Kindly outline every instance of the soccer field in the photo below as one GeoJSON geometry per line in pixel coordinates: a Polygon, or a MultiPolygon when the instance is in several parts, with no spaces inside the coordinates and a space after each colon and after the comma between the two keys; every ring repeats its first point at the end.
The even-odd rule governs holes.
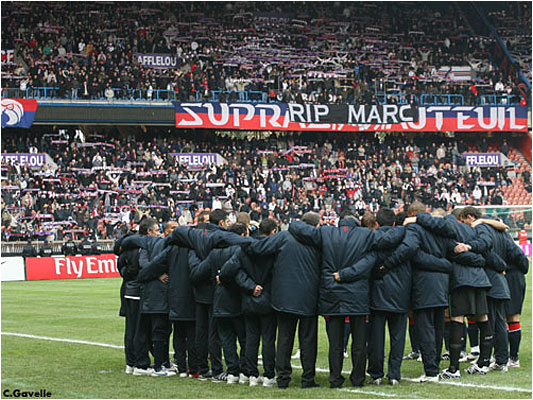
{"type": "MultiPolygon", "coordinates": [[[[322,387],[311,389],[300,389],[299,361],[293,360],[293,380],[288,390],[197,381],[193,379],[173,377],[168,378],[140,377],[124,374],[123,331],[124,320],[118,316],[120,278],[74,280],[11,282],[2,283],[2,337],[1,360],[2,396],[5,390],[38,391],[43,388],[52,393],[52,398],[532,398],[531,339],[531,274],[529,274],[527,294],[522,321],[521,367],[505,373],[493,372],[486,376],[468,376],[464,373],[460,381],[419,384],[408,380],[420,376],[423,371],[422,364],[415,361],[405,361],[402,366],[403,379],[399,386],[366,386],[362,388],[351,387],[348,379],[342,389],[329,389],[327,367],[327,342],[323,318],[320,323],[317,381],[322,387]]],[[[345,360],[344,371],[351,369],[351,361],[345,360]]],[[[449,362],[443,361],[440,368],[445,368],[449,362]]],[[[406,352],[410,351],[410,344],[406,343],[406,352]]]]}

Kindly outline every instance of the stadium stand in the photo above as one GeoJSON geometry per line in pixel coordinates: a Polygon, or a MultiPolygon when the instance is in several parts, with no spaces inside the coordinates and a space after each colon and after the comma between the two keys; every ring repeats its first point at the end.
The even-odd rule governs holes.
{"type": "MultiPolygon", "coordinates": [[[[375,212],[382,205],[398,208],[418,197],[433,207],[451,208],[455,205],[524,205],[531,204],[531,167],[525,162],[511,140],[501,143],[501,136],[479,141],[476,134],[464,134],[453,139],[441,134],[411,135],[387,135],[382,144],[374,134],[345,134],[341,137],[321,134],[290,135],[249,141],[216,136],[211,132],[181,131],[180,135],[169,135],[166,129],[152,127],[143,132],[138,128],[129,128],[121,133],[115,128],[99,128],[85,134],[71,129],[52,133],[45,127],[32,127],[21,141],[16,133],[6,131],[2,136],[3,151],[10,153],[47,153],[52,161],[39,171],[4,160],[2,166],[2,239],[11,241],[25,238],[28,233],[41,238],[48,237],[59,240],[72,234],[76,238],[85,234],[102,239],[114,238],[136,223],[146,214],[163,223],[174,217],[182,224],[192,223],[198,210],[205,208],[249,212],[255,221],[267,216],[286,222],[310,210],[320,211],[326,220],[334,219],[345,206],[362,214],[367,210],[375,212]],[[517,162],[509,167],[482,168],[466,167],[462,153],[480,151],[484,153],[498,151],[517,162]],[[188,166],[180,163],[173,153],[219,153],[227,162],[223,165],[188,166]]],[[[513,225],[531,227],[531,213],[513,214],[513,225]]]]}
{"type": "MultiPolygon", "coordinates": [[[[159,102],[178,101],[348,103],[407,103],[449,105],[524,104],[518,75],[507,75],[496,56],[500,40],[531,81],[531,3],[428,3],[418,8],[411,2],[170,2],[25,2],[9,2],[2,5],[2,98],[34,98],[40,101],[130,101],[159,102]],[[145,67],[137,55],[176,54],[177,69],[145,67]],[[496,36],[487,28],[484,17],[494,26],[496,36]]],[[[47,153],[48,164],[39,171],[7,161],[2,162],[2,239],[12,241],[31,235],[62,240],[65,235],[113,238],[146,213],[164,222],[173,217],[180,218],[180,223],[191,223],[199,209],[219,207],[250,212],[256,221],[269,214],[283,222],[312,209],[335,215],[345,206],[374,211],[382,204],[399,207],[419,197],[434,207],[450,208],[453,204],[505,205],[531,205],[531,158],[511,135],[503,144],[501,135],[479,141],[474,133],[453,137],[448,134],[392,134],[380,139],[371,134],[333,136],[321,134],[290,134],[264,140],[231,140],[240,135],[213,138],[213,132],[179,130],[179,135],[168,135],[165,128],[146,127],[126,129],[85,127],[81,130],[33,126],[21,141],[17,131],[4,131],[2,137],[2,153],[47,153]],[[218,153],[228,161],[226,165],[192,169],[178,163],[172,152],[218,153]],[[512,163],[508,167],[467,169],[462,154],[466,152],[500,152],[512,163]]],[[[531,213],[509,213],[509,225],[531,227],[531,213]]]]}
{"type": "MultiPolygon", "coordinates": [[[[186,2],[180,3],[86,3],[43,2],[23,3],[13,2],[4,4],[4,15],[10,17],[2,25],[2,49],[16,49],[17,54],[9,68],[2,70],[3,97],[165,101],[172,99],[239,102],[262,101],[337,103],[498,104],[515,104],[522,100],[515,77],[505,77],[492,59],[494,38],[476,33],[460,8],[444,3],[430,3],[423,7],[413,7],[411,2],[312,3],[283,2],[273,5],[259,2],[219,3],[186,2]],[[137,54],[178,54],[179,68],[145,68],[135,60],[137,54]]],[[[518,6],[509,6],[506,11],[491,14],[511,49],[520,59],[525,71],[531,71],[530,6],[518,6]]]]}
{"type": "Polygon", "coordinates": [[[507,48],[513,57],[519,62],[521,70],[528,78],[531,82],[532,67],[531,56],[531,28],[532,24],[531,13],[531,8],[528,4],[520,2],[508,2],[503,5],[503,9],[501,9],[502,5],[499,6],[499,10],[492,11],[488,14],[494,24],[497,28],[497,32],[505,42],[507,48]]]}

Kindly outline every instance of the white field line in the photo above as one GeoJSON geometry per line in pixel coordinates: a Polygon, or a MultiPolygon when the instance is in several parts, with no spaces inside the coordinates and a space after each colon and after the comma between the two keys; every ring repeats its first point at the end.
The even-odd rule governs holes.
{"type": "Polygon", "coordinates": [[[44,336],[39,336],[28,334],[17,333],[7,332],[1,332],[2,335],[11,336],[21,337],[34,339],[52,341],[70,343],[89,345],[103,347],[119,349],[124,349],[124,346],[121,346],[104,343],[86,341],[61,338],[55,338],[44,336]]]}
{"type": "MultiPolygon", "coordinates": [[[[95,346],[118,349],[123,349],[124,346],[110,344],[98,342],[61,338],[57,338],[10,332],[1,332],[1,335],[28,338],[40,340],[52,341],[68,343],[81,344],[95,346]]],[[[531,389],[513,387],[490,385],[475,384],[458,381],[444,381],[440,380],[439,384],[483,389],[502,390],[502,391],[531,393],[531,389]]],[[[351,389],[341,389],[357,392],[373,394],[370,392],[365,390],[351,389]]],[[[329,369],[320,368],[316,368],[317,372],[329,373],[329,369]]],[[[416,382],[416,379],[403,377],[402,380],[413,382],[416,382]]],[[[302,367],[298,365],[293,365],[293,368],[301,369],[302,367]]],[[[342,373],[348,374],[352,371],[343,370],[342,373]]],[[[392,395],[388,393],[379,394],[379,395],[388,396],[392,395]]],[[[378,391],[374,394],[378,395],[378,391]]]]}
{"type": "MultiPolygon", "coordinates": [[[[398,394],[389,393],[383,392],[370,391],[362,389],[348,388],[341,388],[340,391],[354,393],[360,393],[370,395],[386,397],[404,397],[403,395],[401,396],[398,394]]],[[[409,398],[417,398],[415,397],[409,396],[411,397],[409,398]]]]}
{"type": "MultiPolygon", "coordinates": [[[[477,388],[482,389],[488,389],[508,391],[512,392],[514,391],[530,393],[533,391],[530,389],[512,387],[489,385],[487,385],[468,383],[460,381],[453,381],[441,380],[437,383],[442,384],[456,386],[477,388]]],[[[418,383],[416,378],[410,378],[402,377],[402,381],[414,382],[418,383]]],[[[316,368],[316,371],[319,372],[329,373],[329,369],[320,368],[316,368]]],[[[341,373],[349,374],[352,372],[344,369],[341,373]]],[[[301,369],[301,366],[297,365],[293,365],[293,368],[301,369]]]]}

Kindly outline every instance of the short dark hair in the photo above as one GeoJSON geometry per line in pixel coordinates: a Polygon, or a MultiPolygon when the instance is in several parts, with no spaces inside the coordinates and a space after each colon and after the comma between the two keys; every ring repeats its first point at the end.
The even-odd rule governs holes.
{"type": "Polygon", "coordinates": [[[408,213],[406,211],[402,211],[402,212],[397,213],[395,217],[395,225],[398,226],[402,226],[404,222],[404,221],[407,217],[408,213]]]}
{"type": "Polygon", "coordinates": [[[353,211],[349,209],[344,209],[346,210],[341,211],[339,218],[339,220],[341,220],[348,217],[349,218],[357,219],[357,218],[353,211]]]}
{"type": "Polygon", "coordinates": [[[266,218],[261,221],[261,222],[259,226],[259,233],[262,235],[269,235],[272,231],[278,227],[276,221],[270,218],[266,218]]]}
{"type": "Polygon", "coordinates": [[[479,209],[472,206],[468,206],[464,208],[463,207],[461,215],[464,218],[468,218],[466,217],[471,216],[474,217],[477,221],[477,219],[481,218],[482,214],[480,210],[479,209]]]}
{"type": "Polygon", "coordinates": [[[393,210],[389,208],[380,208],[378,212],[377,211],[376,219],[377,223],[381,226],[393,226],[395,221],[395,215],[393,210]]]}
{"type": "Polygon", "coordinates": [[[229,231],[235,233],[239,235],[242,235],[247,233],[248,229],[246,225],[240,222],[238,222],[234,224],[229,228],[229,231]]]}
{"type": "Polygon", "coordinates": [[[376,224],[376,218],[372,213],[368,212],[366,212],[363,216],[361,220],[361,225],[364,227],[369,228],[373,228],[376,224]]]}
{"type": "Polygon", "coordinates": [[[219,225],[219,222],[225,220],[227,217],[227,213],[221,209],[216,209],[209,214],[209,222],[216,225],[219,225]]]}
{"type": "Polygon", "coordinates": [[[210,218],[209,213],[208,211],[203,211],[198,214],[198,221],[200,221],[200,223],[205,222],[207,222],[209,219],[210,218]]]}
{"type": "Polygon", "coordinates": [[[157,221],[155,219],[146,217],[148,218],[143,219],[139,225],[139,234],[145,235],[148,234],[148,230],[152,230],[155,225],[157,225],[157,221]]]}
{"type": "Polygon", "coordinates": [[[463,210],[462,208],[456,208],[452,210],[451,214],[458,220],[460,220],[462,218],[462,214],[463,210]]]}
{"type": "Polygon", "coordinates": [[[164,226],[164,232],[167,232],[172,225],[178,225],[176,221],[170,220],[172,221],[168,221],[164,226]]]}

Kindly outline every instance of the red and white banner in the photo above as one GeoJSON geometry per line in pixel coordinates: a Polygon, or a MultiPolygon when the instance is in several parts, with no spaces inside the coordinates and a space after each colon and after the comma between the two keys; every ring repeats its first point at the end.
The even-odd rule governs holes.
{"type": "Polygon", "coordinates": [[[100,278],[105,277],[119,277],[120,274],[117,268],[117,257],[113,254],[101,254],[103,255],[83,256],[65,256],[43,257],[32,257],[26,258],[26,280],[67,279],[100,278]]]}
{"type": "Polygon", "coordinates": [[[308,131],[406,131],[418,132],[427,131],[433,132],[438,131],[468,132],[497,131],[501,132],[512,131],[528,132],[527,107],[517,106],[446,106],[442,105],[413,107],[408,105],[343,105],[329,105],[272,103],[268,104],[228,103],[186,103],[174,102],[176,110],[176,128],[207,128],[241,130],[308,131]],[[412,114],[415,109],[418,114],[415,119],[412,114]]]}
{"type": "Polygon", "coordinates": [[[6,63],[10,63],[14,62],[14,52],[16,52],[12,49],[7,49],[9,50],[1,50],[1,59],[2,65],[5,61],[6,63]]]}

